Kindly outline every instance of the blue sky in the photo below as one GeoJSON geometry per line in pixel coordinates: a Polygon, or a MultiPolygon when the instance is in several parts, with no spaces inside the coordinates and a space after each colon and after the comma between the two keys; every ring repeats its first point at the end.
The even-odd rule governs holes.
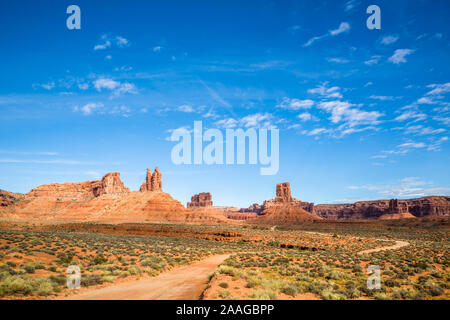
{"type": "Polygon", "coordinates": [[[0,188],[16,192],[27,192],[39,184],[96,179],[108,172],[120,171],[125,184],[136,191],[144,180],[146,168],[158,166],[163,173],[163,189],[184,203],[196,192],[210,191],[216,205],[246,206],[274,197],[276,183],[290,181],[294,196],[305,201],[324,203],[350,202],[362,199],[403,198],[434,194],[450,195],[449,150],[450,99],[449,24],[450,3],[446,1],[302,1],[1,1],[0,6],[0,33],[2,44],[0,52],[0,188]],[[168,138],[174,128],[192,127],[195,120],[202,120],[205,128],[275,128],[280,129],[280,169],[275,176],[260,176],[259,165],[174,165],[169,157],[175,143],[168,138]],[[81,30],[67,30],[66,25],[66,7],[76,3],[81,9],[81,30]],[[381,30],[368,30],[366,8],[375,3],[381,8],[381,30]]]}

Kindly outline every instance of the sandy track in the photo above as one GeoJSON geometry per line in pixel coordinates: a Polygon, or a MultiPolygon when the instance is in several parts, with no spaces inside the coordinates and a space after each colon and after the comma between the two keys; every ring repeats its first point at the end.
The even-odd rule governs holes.
{"type": "Polygon", "coordinates": [[[166,300],[198,300],[208,283],[209,277],[222,262],[231,255],[218,255],[209,257],[201,261],[186,266],[182,266],[171,271],[165,272],[155,277],[150,279],[129,281],[122,283],[98,289],[90,290],[79,294],[75,294],[64,298],[70,300],[166,300]]]}
{"type": "MultiPolygon", "coordinates": [[[[357,252],[359,254],[368,254],[376,252],[384,251],[385,250],[395,250],[409,245],[410,243],[406,241],[398,240],[377,239],[373,239],[373,240],[384,241],[395,241],[395,244],[391,246],[380,247],[372,249],[365,250],[357,252]]],[[[318,235],[327,237],[331,235],[330,234],[318,232],[310,231],[303,231],[306,233],[318,235]]],[[[362,238],[360,237],[358,238],[363,240],[366,238],[362,238]]]]}
{"type": "MultiPolygon", "coordinates": [[[[358,252],[358,254],[367,254],[381,251],[388,250],[393,250],[401,248],[409,245],[409,242],[399,240],[395,240],[396,243],[394,245],[390,246],[374,248],[375,249],[370,249],[358,252]]],[[[377,240],[385,241],[389,241],[390,240],[378,239],[377,240]]]]}

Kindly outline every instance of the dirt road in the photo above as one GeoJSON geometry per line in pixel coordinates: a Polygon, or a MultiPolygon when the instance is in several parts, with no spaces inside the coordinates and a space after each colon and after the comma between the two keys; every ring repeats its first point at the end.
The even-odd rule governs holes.
{"type": "MultiPolygon", "coordinates": [[[[397,240],[394,241],[396,242],[394,245],[390,246],[374,248],[375,249],[370,249],[358,252],[358,254],[365,254],[377,252],[385,250],[393,250],[401,248],[409,245],[409,242],[397,240]]],[[[376,239],[379,240],[385,241],[387,240],[381,239],[376,239]]]]}
{"type": "Polygon", "coordinates": [[[165,299],[170,300],[198,300],[207,285],[210,276],[215,270],[229,255],[216,255],[186,266],[182,266],[171,271],[165,272],[153,278],[142,280],[134,280],[98,289],[91,290],[78,294],[71,295],[64,298],[70,300],[161,300],[165,299]]]}

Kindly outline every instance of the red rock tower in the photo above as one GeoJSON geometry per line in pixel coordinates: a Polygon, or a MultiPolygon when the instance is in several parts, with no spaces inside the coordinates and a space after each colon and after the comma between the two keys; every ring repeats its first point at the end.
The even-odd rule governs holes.
{"type": "Polygon", "coordinates": [[[151,178],[151,191],[162,191],[162,187],[161,174],[158,168],[159,167],[156,167],[151,178]]]}
{"type": "Polygon", "coordinates": [[[154,172],[153,175],[148,167],[147,169],[146,182],[141,185],[140,190],[141,192],[156,191],[162,191],[161,173],[160,172],[158,168],[159,167],[156,167],[154,172]]]}
{"type": "Polygon", "coordinates": [[[277,184],[276,189],[276,195],[275,202],[290,202],[292,201],[290,185],[287,181],[286,183],[283,183],[277,184]]]}

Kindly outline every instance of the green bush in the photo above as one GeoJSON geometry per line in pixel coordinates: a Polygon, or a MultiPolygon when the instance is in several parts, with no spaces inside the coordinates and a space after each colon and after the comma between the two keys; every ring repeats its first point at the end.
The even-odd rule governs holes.
{"type": "Polygon", "coordinates": [[[228,283],[224,282],[223,282],[219,284],[219,286],[225,289],[229,287],[228,283]]]}

